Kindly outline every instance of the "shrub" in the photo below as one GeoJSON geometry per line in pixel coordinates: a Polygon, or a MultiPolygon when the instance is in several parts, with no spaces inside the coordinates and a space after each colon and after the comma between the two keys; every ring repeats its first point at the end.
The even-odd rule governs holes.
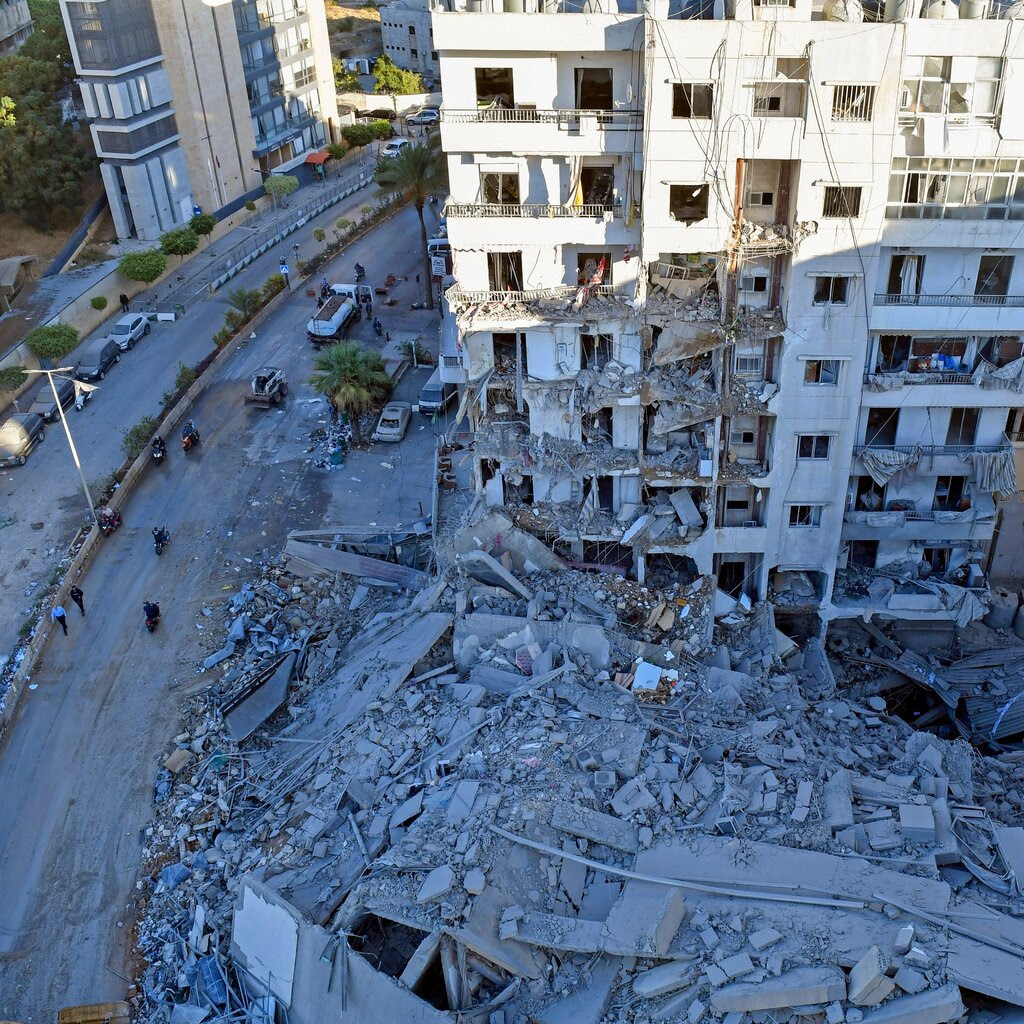
{"type": "Polygon", "coordinates": [[[245,202],[244,207],[247,211],[251,212],[256,211],[257,207],[255,202],[251,200],[245,202]]]}
{"type": "Polygon", "coordinates": [[[197,235],[203,236],[208,238],[216,226],[217,220],[213,214],[201,213],[193,216],[189,222],[188,228],[197,235]]]}
{"type": "Polygon", "coordinates": [[[342,138],[352,147],[361,147],[370,144],[376,138],[373,128],[369,124],[357,123],[356,124],[344,126],[341,130],[342,138]]]}
{"type": "Polygon", "coordinates": [[[160,240],[162,252],[168,255],[175,255],[182,259],[197,249],[199,242],[197,234],[188,226],[170,231],[162,235],[160,240]]]}
{"type": "Polygon", "coordinates": [[[262,293],[260,289],[248,289],[241,287],[230,291],[227,295],[227,300],[233,311],[237,311],[242,317],[242,324],[249,319],[261,308],[263,302],[262,293]]]}
{"type": "Polygon", "coordinates": [[[214,334],[211,340],[214,346],[219,349],[222,348],[232,339],[234,332],[224,325],[214,334]]]}
{"type": "Polygon", "coordinates": [[[167,257],[160,249],[150,249],[127,254],[119,260],[118,268],[120,273],[129,279],[146,283],[151,283],[155,280],[165,271],[167,264],[167,257]]]}
{"type": "Polygon", "coordinates": [[[198,377],[197,373],[192,367],[188,366],[182,362],[179,362],[177,369],[175,380],[175,388],[180,391],[185,391],[195,382],[198,377]]]}
{"type": "Polygon", "coordinates": [[[150,416],[144,416],[139,422],[125,431],[122,443],[122,448],[129,462],[134,461],[146,448],[157,427],[157,420],[150,416]]]}
{"type": "Polygon", "coordinates": [[[246,323],[249,318],[241,312],[235,309],[231,309],[226,312],[224,319],[224,326],[233,334],[236,332],[246,323]]]}
{"type": "Polygon", "coordinates": [[[339,217],[334,223],[334,230],[339,234],[345,231],[352,226],[352,221],[344,217],[339,217]]]}
{"type": "Polygon", "coordinates": [[[373,139],[384,140],[392,138],[394,132],[390,123],[386,120],[380,119],[372,122],[369,126],[373,134],[373,139]]]}
{"type": "Polygon", "coordinates": [[[326,234],[324,230],[320,228],[315,228],[312,233],[315,240],[319,243],[323,242],[326,236],[326,234]]]}
{"type": "Polygon", "coordinates": [[[73,350],[78,344],[80,335],[77,329],[67,324],[53,324],[35,328],[26,335],[25,340],[30,350],[37,356],[43,359],[54,360],[61,359],[73,350]]]}
{"type": "Polygon", "coordinates": [[[267,195],[271,195],[279,199],[286,197],[296,191],[300,185],[297,177],[291,175],[281,174],[272,174],[264,181],[264,188],[267,195]]]}
{"type": "Polygon", "coordinates": [[[335,159],[342,159],[348,151],[348,146],[343,143],[331,143],[326,147],[330,156],[335,159]]]}
{"type": "Polygon", "coordinates": [[[21,387],[27,379],[27,375],[24,367],[20,365],[10,366],[0,369],[0,391],[5,391],[9,392],[14,391],[21,387]]]}
{"type": "Polygon", "coordinates": [[[91,297],[90,303],[93,309],[100,310],[105,309],[108,304],[108,301],[106,297],[102,295],[91,297]]]}
{"type": "Polygon", "coordinates": [[[262,289],[262,296],[264,303],[268,301],[285,289],[286,285],[283,275],[278,273],[270,276],[265,283],[262,289]]]}

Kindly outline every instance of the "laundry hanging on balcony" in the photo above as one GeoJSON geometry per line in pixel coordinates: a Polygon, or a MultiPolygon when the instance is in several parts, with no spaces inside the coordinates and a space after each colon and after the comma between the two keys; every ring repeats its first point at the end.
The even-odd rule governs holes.
{"type": "Polygon", "coordinates": [[[866,449],[861,457],[865,467],[874,482],[883,487],[898,475],[909,475],[916,468],[923,454],[921,447],[908,451],[903,451],[888,449],[866,449]]]}
{"type": "Polygon", "coordinates": [[[1017,489],[1015,451],[1011,446],[992,452],[974,451],[960,457],[961,461],[973,463],[978,490],[985,492],[1004,495],[1015,493],[1017,489]]]}
{"type": "Polygon", "coordinates": [[[569,183],[567,197],[565,207],[577,207],[583,205],[582,173],[582,156],[571,156],[569,167],[569,183]]]}
{"type": "Polygon", "coordinates": [[[980,359],[977,367],[971,376],[974,383],[988,389],[1005,389],[1018,394],[1024,393],[1024,356],[1003,366],[998,367],[984,359],[980,359]]]}

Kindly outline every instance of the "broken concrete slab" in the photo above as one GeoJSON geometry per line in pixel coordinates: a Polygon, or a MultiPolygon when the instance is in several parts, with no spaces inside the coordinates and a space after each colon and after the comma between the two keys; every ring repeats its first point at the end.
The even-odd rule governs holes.
{"type": "Polygon", "coordinates": [[[619,959],[601,955],[583,976],[580,982],[570,994],[553,1003],[532,1011],[529,1017],[538,1024],[597,1024],[602,1018],[613,988],[619,968],[619,959]]]}
{"type": "Polygon", "coordinates": [[[439,899],[448,893],[454,885],[454,874],[450,865],[445,864],[434,869],[426,876],[417,893],[417,902],[426,903],[439,899]]]}
{"type": "Polygon", "coordinates": [[[936,835],[935,817],[931,807],[927,805],[913,804],[900,804],[899,809],[899,819],[901,832],[909,841],[916,842],[929,843],[934,842],[936,835]]]}
{"type": "Polygon", "coordinates": [[[299,655],[293,651],[283,657],[270,675],[261,675],[226,703],[222,710],[225,734],[232,740],[240,741],[246,738],[278,709],[286,698],[289,684],[299,655]]]}
{"type": "Polygon", "coordinates": [[[643,998],[651,998],[675,991],[690,984],[696,979],[698,971],[691,961],[675,961],[654,967],[635,976],[632,985],[634,994],[643,998]]]}
{"type": "MultiPolygon", "coordinates": [[[[885,973],[885,966],[878,946],[872,946],[851,970],[848,981],[848,998],[858,1006],[875,1005],[882,1000],[874,998],[877,989],[886,987],[886,983],[891,983],[885,973]]],[[[889,995],[891,987],[884,994],[889,995]]]]}
{"type": "Polygon", "coordinates": [[[551,825],[554,829],[620,850],[627,853],[635,853],[638,846],[638,829],[618,818],[580,805],[562,803],[556,804],[552,812],[551,825]]]}
{"type": "Polygon", "coordinates": [[[750,1012],[824,1004],[846,998],[846,980],[841,970],[830,967],[801,967],[757,983],[739,982],[725,986],[713,992],[710,998],[711,1004],[718,1013],[737,1012],[750,1012]]]}
{"type": "Polygon", "coordinates": [[[960,1017],[965,1011],[959,988],[956,984],[950,983],[918,994],[899,997],[876,1009],[865,1012],[860,1024],[945,1024],[960,1017]]]}
{"type": "Polygon", "coordinates": [[[619,899],[612,908],[604,925],[605,942],[602,948],[606,951],[623,955],[664,956],[685,915],[685,903],[681,890],[658,884],[630,880],[626,884],[619,899]]]}
{"type": "Polygon", "coordinates": [[[460,555],[459,562],[468,574],[486,585],[499,587],[520,598],[527,601],[533,600],[533,593],[495,559],[483,551],[476,550],[460,555]]]}

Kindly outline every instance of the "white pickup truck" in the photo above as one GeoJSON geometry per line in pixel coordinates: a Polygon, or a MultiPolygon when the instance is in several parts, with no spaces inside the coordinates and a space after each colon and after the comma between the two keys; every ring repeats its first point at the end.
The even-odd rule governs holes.
{"type": "Polygon", "coordinates": [[[372,302],[373,298],[373,292],[371,286],[364,284],[337,283],[330,286],[330,290],[333,294],[356,302],[359,306],[363,306],[368,302],[372,302]]]}
{"type": "Polygon", "coordinates": [[[307,324],[307,338],[313,345],[321,345],[341,338],[349,325],[361,319],[361,307],[351,299],[345,298],[339,295],[332,295],[327,301],[314,315],[307,324]]]}

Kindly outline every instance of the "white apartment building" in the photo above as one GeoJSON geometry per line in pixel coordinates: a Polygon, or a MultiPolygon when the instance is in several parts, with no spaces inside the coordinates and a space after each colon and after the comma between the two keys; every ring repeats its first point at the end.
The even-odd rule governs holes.
{"type": "Polygon", "coordinates": [[[379,8],[383,50],[399,68],[416,72],[429,81],[436,82],[440,76],[439,57],[433,45],[430,0],[393,0],[379,8]]]}
{"type": "Polygon", "coordinates": [[[1014,450],[1006,432],[1019,432],[1024,366],[1024,25],[981,3],[931,3],[921,18],[911,2],[865,15],[858,0],[830,0],[825,12],[810,0],[644,1],[540,0],[535,14],[518,1],[474,0],[466,11],[434,9],[434,38],[443,71],[442,139],[451,178],[448,223],[455,279],[446,292],[441,364],[446,379],[461,384],[476,430],[476,484],[485,496],[572,560],[628,566],[642,580],[713,573],[722,591],[775,601],[777,615],[839,617],[871,614],[943,619],[978,614],[999,497],[1015,493],[1014,450]]]}

